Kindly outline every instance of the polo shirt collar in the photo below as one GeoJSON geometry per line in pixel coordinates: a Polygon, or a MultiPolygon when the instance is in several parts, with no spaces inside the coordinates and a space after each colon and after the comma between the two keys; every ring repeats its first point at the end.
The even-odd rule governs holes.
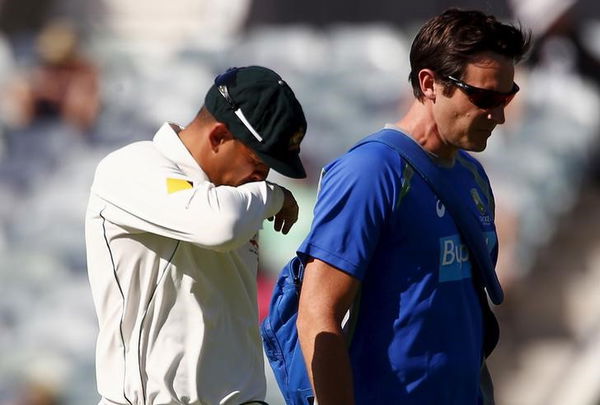
{"type": "Polygon", "coordinates": [[[155,134],[153,141],[158,150],[170,160],[177,164],[184,174],[193,180],[202,181],[209,181],[207,176],[179,138],[178,133],[183,127],[173,123],[165,122],[155,134]]]}

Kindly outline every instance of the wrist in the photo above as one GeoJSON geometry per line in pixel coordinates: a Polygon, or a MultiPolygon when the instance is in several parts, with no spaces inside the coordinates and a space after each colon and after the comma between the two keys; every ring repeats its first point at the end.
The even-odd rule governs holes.
{"type": "Polygon", "coordinates": [[[267,213],[267,218],[274,215],[281,210],[284,204],[285,198],[284,188],[276,184],[269,181],[265,181],[268,190],[267,197],[268,206],[267,213]]]}

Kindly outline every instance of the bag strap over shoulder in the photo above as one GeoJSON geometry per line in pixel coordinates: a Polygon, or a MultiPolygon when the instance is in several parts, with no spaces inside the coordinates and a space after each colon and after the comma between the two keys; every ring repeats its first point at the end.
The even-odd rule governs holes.
{"type": "Polygon", "coordinates": [[[503,301],[504,295],[496,274],[485,240],[477,218],[469,210],[465,209],[462,203],[451,184],[446,181],[445,176],[441,169],[435,165],[425,151],[412,139],[400,131],[389,129],[385,129],[366,138],[356,146],[369,142],[381,142],[396,150],[405,161],[423,178],[446,207],[452,216],[462,237],[472,254],[482,282],[492,302],[497,305],[503,301]]]}

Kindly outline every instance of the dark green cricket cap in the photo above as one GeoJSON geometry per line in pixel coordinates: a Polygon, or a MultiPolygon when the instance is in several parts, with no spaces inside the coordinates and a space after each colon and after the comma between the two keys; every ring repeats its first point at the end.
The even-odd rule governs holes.
{"type": "Polygon", "coordinates": [[[305,178],[306,173],[299,156],[300,144],[306,132],[307,124],[303,110],[293,91],[277,73],[267,68],[259,66],[247,66],[249,67],[231,68],[218,76],[205,97],[205,107],[218,121],[224,123],[235,137],[253,150],[269,167],[286,176],[293,178],[305,178]]]}

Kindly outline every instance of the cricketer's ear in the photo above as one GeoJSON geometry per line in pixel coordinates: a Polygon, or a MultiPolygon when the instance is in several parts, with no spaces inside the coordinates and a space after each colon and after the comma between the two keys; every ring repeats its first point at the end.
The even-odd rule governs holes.
{"type": "Polygon", "coordinates": [[[208,137],[211,150],[215,153],[217,153],[222,144],[230,140],[234,140],[233,136],[224,123],[215,122],[209,132],[208,137]]]}
{"type": "Polygon", "coordinates": [[[426,98],[432,101],[435,101],[436,95],[435,79],[436,77],[435,73],[430,69],[421,69],[418,74],[419,84],[422,92],[426,98]]]}

